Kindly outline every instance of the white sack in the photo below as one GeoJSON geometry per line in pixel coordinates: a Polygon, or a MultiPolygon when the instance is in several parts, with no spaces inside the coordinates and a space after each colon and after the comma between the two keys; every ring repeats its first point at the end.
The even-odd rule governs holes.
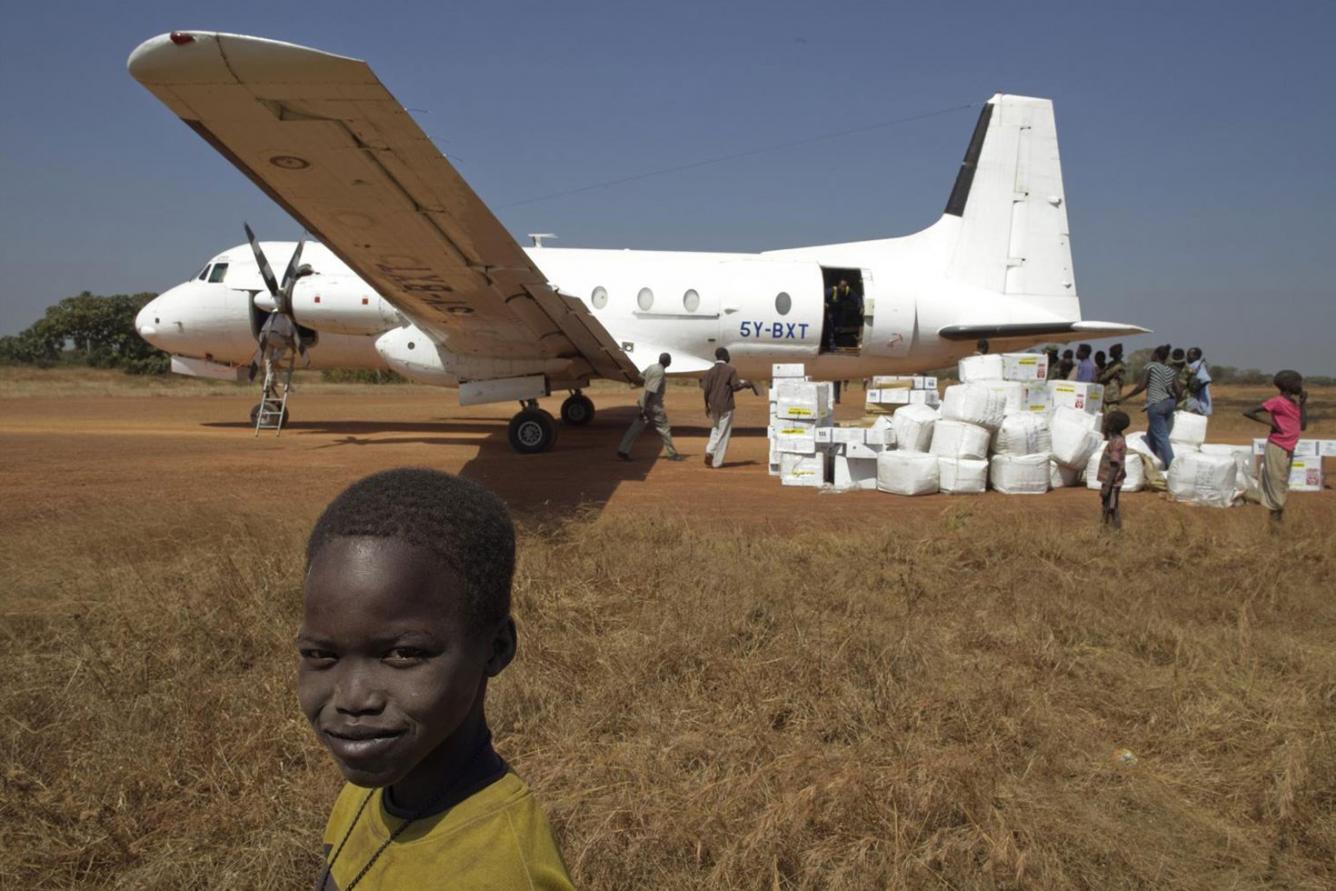
{"type": "Polygon", "coordinates": [[[1176,452],[1181,445],[1194,451],[1199,449],[1205,441],[1208,417],[1184,411],[1175,411],[1173,418],[1173,428],[1170,434],[1170,441],[1176,452]]]}
{"type": "Polygon", "coordinates": [[[941,412],[943,418],[965,422],[985,427],[991,431],[999,427],[1005,414],[1005,398],[988,387],[980,384],[958,384],[947,388],[942,401],[941,412]]]}
{"type": "Polygon", "coordinates": [[[1126,443],[1129,451],[1134,451],[1150,459],[1157,470],[1163,472],[1164,468],[1163,461],[1151,450],[1144,430],[1125,434],[1126,443]]]}
{"type": "Polygon", "coordinates": [[[1028,454],[1047,453],[1051,451],[1051,438],[1048,421],[1041,413],[1006,415],[992,439],[992,451],[1001,454],[1028,454]]]}
{"type": "Polygon", "coordinates": [[[1050,489],[1079,486],[1084,472],[1084,468],[1074,468],[1065,466],[1050,458],[1050,489]]]}
{"type": "Polygon", "coordinates": [[[1187,452],[1176,456],[1167,474],[1167,483],[1170,494],[1175,500],[1218,507],[1229,507],[1235,499],[1237,484],[1237,468],[1234,460],[1231,456],[1204,454],[1199,452],[1187,452]]]}
{"type": "MultiPolygon", "coordinates": [[[[1125,478],[1121,488],[1122,492],[1137,492],[1145,487],[1145,474],[1142,459],[1139,454],[1129,449],[1126,452],[1125,478]]],[[[1092,455],[1086,466],[1085,475],[1087,489],[1099,490],[1103,484],[1098,480],[1099,464],[1107,443],[1103,443],[1092,455]]]]}
{"type": "Polygon", "coordinates": [[[993,488],[1005,494],[1042,494],[1048,491],[1050,479],[1049,474],[1050,455],[1041,453],[1028,455],[994,455],[990,463],[990,482],[993,488]]]}
{"type": "Polygon", "coordinates": [[[1052,455],[1057,462],[1067,467],[1076,468],[1084,468],[1090,457],[1100,446],[1104,439],[1100,434],[1090,429],[1086,423],[1073,419],[1066,413],[1055,413],[1051,427],[1052,455]]]}
{"type": "Polygon", "coordinates": [[[989,465],[987,460],[964,458],[959,459],[942,457],[938,459],[939,473],[939,487],[941,492],[949,494],[977,494],[985,492],[987,487],[989,465]]]}
{"type": "Polygon", "coordinates": [[[1071,423],[1081,425],[1094,432],[1102,434],[1103,415],[1093,414],[1063,406],[1054,408],[1049,419],[1050,426],[1059,419],[1071,423]]]}
{"type": "Polygon", "coordinates": [[[932,432],[930,452],[941,458],[958,458],[983,459],[987,457],[990,438],[989,431],[984,427],[956,420],[942,419],[935,423],[932,432]]]}
{"type": "Polygon", "coordinates": [[[896,443],[900,449],[919,452],[927,452],[931,444],[932,428],[940,416],[937,410],[924,405],[911,405],[898,408],[892,417],[891,423],[896,443]]]}
{"type": "Polygon", "coordinates": [[[877,490],[884,492],[905,495],[918,495],[938,492],[939,484],[939,460],[936,456],[923,452],[897,450],[884,452],[877,457],[877,490]]]}
{"type": "Polygon", "coordinates": [[[1003,357],[999,354],[986,354],[964,358],[958,361],[958,377],[962,383],[981,380],[1001,380],[1003,376],[1003,357]]]}

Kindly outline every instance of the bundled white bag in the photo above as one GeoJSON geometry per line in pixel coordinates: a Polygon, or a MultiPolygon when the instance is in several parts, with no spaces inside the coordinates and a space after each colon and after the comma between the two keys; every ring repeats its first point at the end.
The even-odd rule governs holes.
{"type": "Polygon", "coordinates": [[[949,494],[977,494],[985,492],[987,487],[989,465],[987,460],[964,458],[944,458],[938,458],[939,466],[939,486],[941,492],[949,494]]]}
{"type": "Polygon", "coordinates": [[[1053,409],[1049,422],[1051,427],[1053,423],[1059,419],[1071,423],[1084,426],[1088,429],[1102,434],[1103,415],[1093,414],[1063,406],[1059,406],[1053,409]]]}
{"type": "MultiPolygon", "coordinates": [[[[1141,456],[1129,448],[1126,453],[1126,461],[1125,478],[1120,489],[1124,492],[1133,492],[1140,491],[1145,485],[1145,478],[1144,467],[1141,456]]],[[[1098,480],[1099,465],[1107,443],[1103,443],[1090,458],[1085,471],[1086,487],[1092,490],[1099,490],[1103,484],[1098,480]]]]}
{"type": "Polygon", "coordinates": [[[1164,468],[1163,462],[1151,449],[1144,431],[1124,434],[1129,452],[1134,451],[1150,459],[1157,470],[1162,472],[1164,468]]]}
{"type": "Polygon", "coordinates": [[[943,418],[965,422],[985,427],[991,431],[999,427],[1005,414],[1006,397],[986,386],[978,384],[959,384],[948,387],[945,392],[941,407],[941,414],[943,418]]]}
{"type": "Polygon", "coordinates": [[[936,456],[923,452],[894,450],[881,453],[877,459],[877,490],[884,492],[905,495],[916,495],[936,493],[939,487],[939,460],[936,456]]]}
{"type": "Polygon", "coordinates": [[[983,427],[956,420],[940,419],[933,425],[930,452],[941,458],[958,458],[983,459],[987,457],[990,438],[989,431],[983,427]]]}
{"type": "Polygon", "coordinates": [[[931,444],[933,426],[940,416],[937,410],[925,405],[916,405],[901,406],[892,416],[891,423],[894,433],[894,440],[900,449],[919,452],[927,452],[931,444]]]}
{"type": "Polygon", "coordinates": [[[1079,469],[1065,466],[1050,458],[1050,489],[1079,486],[1084,472],[1084,467],[1079,469]]]}
{"type": "Polygon", "coordinates": [[[992,439],[992,451],[1001,454],[1028,454],[1047,453],[1051,451],[1051,439],[1048,420],[1040,413],[1006,415],[992,439]]]}
{"type": "Polygon", "coordinates": [[[1086,422],[1075,419],[1072,415],[1081,413],[1055,413],[1051,426],[1052,455],[1057,462],[1067,467],[1084,469],[1090,457],[1100,446],[1103,441],[1102,436],[1090,428],[1086,422]]]}
{"type": "Polygon", "coordinates": [[[1050,479],[1049,473],[1050,455],[1041,453],[1028,455],[994,455],[990,463],[990,482],[993,488],[1005,494],[1042,494],[1048,491],[1050,479]]]}
{"type": "Polygon", "coordinates": [[[1188,451],[1198,451],[1205,441],[1208,420],[1206,416],[1183,411],[1176,411],[1173,416],[1173,428],[1170,434],[1170,442],[1177,456],[1180,447],[1188,451]]]}
{"type": "Polygon", "coordinates": [[[981,380],[1003,380],[1003,358],[1001,354],[986,354],[964,358],[958,361],[958,377],[962,383],[981,380]]]}
{"type": "Polygon", "coordinates": [[[1233,456],[1206,454],[1198,452],[1185,452],[1176,456],[1167,474],[1168,491],[1175,500],[1218,507],[1229,507],[1234,501],[1237,491],[1237,469],[1233,456]]]}

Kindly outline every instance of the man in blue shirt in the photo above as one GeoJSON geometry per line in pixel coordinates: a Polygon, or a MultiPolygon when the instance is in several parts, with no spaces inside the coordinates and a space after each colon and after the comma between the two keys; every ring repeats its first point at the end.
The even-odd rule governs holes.
{"type": "Polygon", "coordinates": [[[1091,357],[1092,353],[1092,348],[1090,344],[1081,344],[1078,348],[1076,354],[1077,359],[1075,380],[1079,382],[1094,382],[1096,377],[1096,367],[1091,357]]]}

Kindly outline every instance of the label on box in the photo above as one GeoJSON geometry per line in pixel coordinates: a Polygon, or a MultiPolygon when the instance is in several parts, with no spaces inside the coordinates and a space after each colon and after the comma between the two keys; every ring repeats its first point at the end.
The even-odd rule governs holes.
{"type": "Polygon", "coordinates": [[[1007,380],[1025,382],[1043,382],[1047,379],[1048,363],[1048,356],[1041,353],[1007,353],[1002,355],[1003,365],[1003,377],[1007,380]]]}
{"type": "Polygon", "coordinates": [[[1319,449],[1318,454],[1322,457],[1336,457],[1336,440],[1319,440],[1318,445],[1319,449]]]}
{"type": "Polygon", "coordinates": [[[821,444],[827,444],[833,442],[832,432],[835,428],[827,427],[819,427],[814,430],[814,438],[816,443],[821,444]]]}
{"type": "Polygon", "coordinates": [[[1051,381],[1046,384],[1051,408],[1066,407],[1097,414],[1102,410],[1103,388],[1102,384],[1068,381],[1051,381]]]}
{"type": "Polygon", "coordinates": [[[803,378],[805,375],[804,363],[774,363],[772,366],[772,379],[787,378],[803,378]]]}
{"type": "Polygon", "coordinates": [[[1302,459],[1297,458],[1292,462],[1288,488],[1299,491],[1320,491],[1323,487],[1323,476],[1320,458],[1302,459]]]}

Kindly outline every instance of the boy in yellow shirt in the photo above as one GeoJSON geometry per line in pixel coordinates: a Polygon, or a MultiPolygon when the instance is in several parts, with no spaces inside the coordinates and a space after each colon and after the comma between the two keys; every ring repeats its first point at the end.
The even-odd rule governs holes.
{"type": "Polygon", "coordinates": [[[466,480],[428,469],[396,469],[359,480],[334,499],[317,522],[308,541],[303,623],[297,642],[300,655],[298,694],[303,712],[349,782],[338,796],[324,835],[325,857],[317,888],[342,891],[384,889],[571,889],[572,885],[546,820],[526,785],[493,750],[484,711],[487,682],[509,664],[516,651],[516,627],[510,613],[515,531],[504,504],[487,490],[466,480]]]}

